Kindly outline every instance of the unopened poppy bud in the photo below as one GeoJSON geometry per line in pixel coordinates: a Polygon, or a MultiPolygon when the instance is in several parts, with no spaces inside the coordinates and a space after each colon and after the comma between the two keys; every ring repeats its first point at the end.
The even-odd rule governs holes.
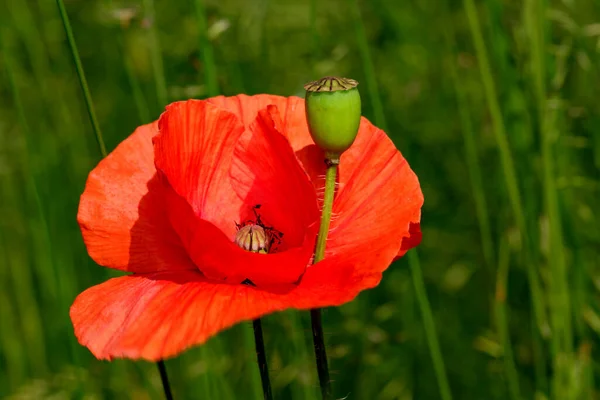
{"type": "Polygon", "coordinates": [[[237,233],[235,239],[236,244],[243,249],[251,252],[264,254],[268,253],[270,242],[269,238],[263,227],[254,224],[250,224],[240,228],[237,233]]]}
{"type": "Polygon", "coordinates": [[[304,86],[306,93],[305,102],[306,116],[310,133],[315,143],[324,150],[329,159],[337,158],[352,145],[358,132],[361,115],[361,104],[360,95],[357,88],[358,82],[352,79],[336,77],[325,77],[319,80],[308,83],[304,86]]]}

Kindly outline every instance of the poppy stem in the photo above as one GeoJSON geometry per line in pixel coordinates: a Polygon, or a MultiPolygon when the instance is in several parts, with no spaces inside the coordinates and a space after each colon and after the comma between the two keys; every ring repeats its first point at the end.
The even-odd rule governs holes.
{"type": "Polygon", "coordinates": [[[318,374],[322,397],[325,400],[331,398],[331,387],[329,374],[327,357],[322,324],[321,312],[320,308],[310,309],[312,329],[314,348],[318,374]]]}
{"type": "Polygon", "coordinates": [[[256,318],[258,319],[253,320],[253,326],[257,358],[262,384],[263,391],[265,400],[271,400],[273,399],[271,386],[269,377],[269,373],[263,336],[262,326],[260,318],[256,318]]]}
{"type": "MultiPolygon", "coordinates": [[[[331,220],[332,211],[339,158],[328,158],[325,160],[327,165],[324,196],[320,227],[317,239],[314,261],[316,263],[324,259],[327,238],[331,220]]],[[[321,317],[321,309],[317,308],[310,311],[311,319],[313,339],[318,375],[323,399],[330,399],[332,395],[331,385],[321,317]]]]}
{"type": "Polygon", "coordinates": [[[162,383],[165,396],[166,400],[173,400],[173,397],[171,392],[170,385],[165,365],[163,360],[161,360],[157,362],[157,363],[162,383]]]}

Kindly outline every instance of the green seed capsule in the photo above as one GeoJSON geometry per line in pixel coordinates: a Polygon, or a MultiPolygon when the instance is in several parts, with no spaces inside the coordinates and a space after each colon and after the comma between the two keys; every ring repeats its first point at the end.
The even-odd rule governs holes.
{"type": "Polygon", "coordinates": [[[319,80],[308,83],[304,86],[306,93],[305,101],[307,121],[312,138],[317,145],[326,151],[328,159],[336,159],[351,146],[355,139],[359,128],[361,113],[361,102],[359,92],[357,88],[358,82],[352,79],[336,77],[325,77],[319,80]]]}

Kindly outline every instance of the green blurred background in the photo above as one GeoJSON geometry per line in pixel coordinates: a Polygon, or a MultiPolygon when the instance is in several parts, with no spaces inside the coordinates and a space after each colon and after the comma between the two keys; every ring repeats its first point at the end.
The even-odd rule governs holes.
{"type": "MultiPolygon", "coordinates": [[[[264,93],[303,95],[302,84],[330,73],[359,79],[365,115],[388,132],[420,178],[425,197],[422,220],[423,244],[387,271],[381,285],[341,308],[325,310],[324,321],[335,394],[353,399],[439,399],[504,399],[597,399],[600,268],[600,3],[596,0],[422,0],[410,1],[298,0],[140,1],[66,0],[66,5],[104,138],[110,151],[139,125],[157,119],[165,104],[175,100],[219,94],[264,93]],[[433,323],[445,365],[433,346],[433,323]],[[426,289],[432,314],[424,301],[422,288],[426,289]]],[[[155,364],[129,361],[99,362],[76,342],[67,313],[77,293],[118,273],[97,267],[87,256],[75,218],[86,176],[100,158],[56,3],[50,0],[1,0],[0,15],[0,397],[40,399],[162,398],[161,384],[155,364]]],[[[167,363],[175,398],[225,399],[262,397],[249,323],[239,325],[167,363]]],[[[264,317],[265,336],[276,399],[316,399],[318,392],[307,314],[291,311],[264,317]]]]}

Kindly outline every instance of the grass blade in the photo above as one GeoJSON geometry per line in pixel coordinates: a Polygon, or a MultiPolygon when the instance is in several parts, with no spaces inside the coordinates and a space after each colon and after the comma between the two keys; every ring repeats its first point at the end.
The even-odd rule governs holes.
{"type": "MultiPolygon", "coordinates": [[[[467,17],[477,57],[486,100],[492,121],[494,136],[500,153],[500,157],[510,204],[520,234],[522,251],[531,292],[533,315],[537,329],[543,334],[547,332],[547,319],[543,299],[543,295],[539,276],[532,261],[529,248],[530,244],[522,202],[511,152],[508,140],[490,64],[488,58],[480,22],[473,0],[463,0],[463,4],[467,17]]],[[[541,359],[538,353],[535,367],[542,371],[541,359]]],[[[541,344],[537,343],[533,346],[538,349],[542,348],[541,344]]],[[[534,342],[539,340],[538,335],[533,335],[534,342]]]]}
{"type": "MultiPolygon", "coordinates": [[[[411,271],[419,308],[422,316],[428,344],[430,350],[441,398],[444,400],[451,400],[452,396],[438,339],[432,312],[427,295],[423,278],[418,255],[416,250],[411,250],[407,255],[411,271]]],[[[353,20],[356,31],[356,35],[360,52],[366,79],[375,117],[375,124],[384,130],[387,130],[387,124],[380,95],[373,62],[371,56],[358,2],[357,0],[348,0],[351,6],[354,17],[353,20]]]]}
{"type": "Polygon", "coordinates": [[[210,97],[219,95],[219,87],[217,77],[217,72],[212,45],[209,40],[207,32],[208,28],[206,18],[203,0],[196,0],[195,2],[197,19],[199,34],[199,46],[202,56],[205,73],[205,82],[207,89],[207,95],[210,97]]]}
{"type": "Polygon", "coordinates": [[[156,26],[155,10],[154,5],[154,0],[144,0],[144,7],[146,16],[150,22],[149,29],[150,50],[151,54],[151,61],[155,84],[157,97],[159,104],[159,109],[162,110],[168,103],[167,88],[161,52],[160,42],[159,41],[156,26]]]}
{"type": "Polygon", "coordinates": [[[99,149],[101,156],[106,158],[107,152],[103,137],[97,120],[88,85],[79,55],[77,47],[67,13],[62,0],[56,0],[56,1],[67,38],[69,46],[77,72],[78,77],[84,96],[85,103],[99,149]]]}
{"type": "Polygon", "coordinates": [[[510,337],[506,301],[508,290],[508,280],[510,260],[510,250],[508,246],[507,240],[504,236],[501,240],[499,252],[499,259],[496,283],[495,300],[495,313],[496,323],[503,350],[503,357],[505,373],[511,400],[517,400],[521,399],[519,380],[514,358],[510,337]]]}
{"type": "Polygon", "coordinates": [[[566,269],[561,217],[558,202],[558,195],[555,179],[555,162],[554,145],[558,135],[557,121],[558,105],[551,106],[547,98],[546,79],[546,61],[545,46],[546,17],[545,2],[540,0],[529,0],[524,3],[524,19],[530,51],[530,75],[538,114],[543,172],[543,182],[545,210],[548,218],[549,240],[549,249],[548,260],[551,272],[549,286],[549,305],[552,329],[551,344],[554,368],[552,397],[556,399],[573,399],[576,392],[570,374],[570,370],[576,366],[568,364],[574,362],[571,305],[569,281],[566,269]]]}

